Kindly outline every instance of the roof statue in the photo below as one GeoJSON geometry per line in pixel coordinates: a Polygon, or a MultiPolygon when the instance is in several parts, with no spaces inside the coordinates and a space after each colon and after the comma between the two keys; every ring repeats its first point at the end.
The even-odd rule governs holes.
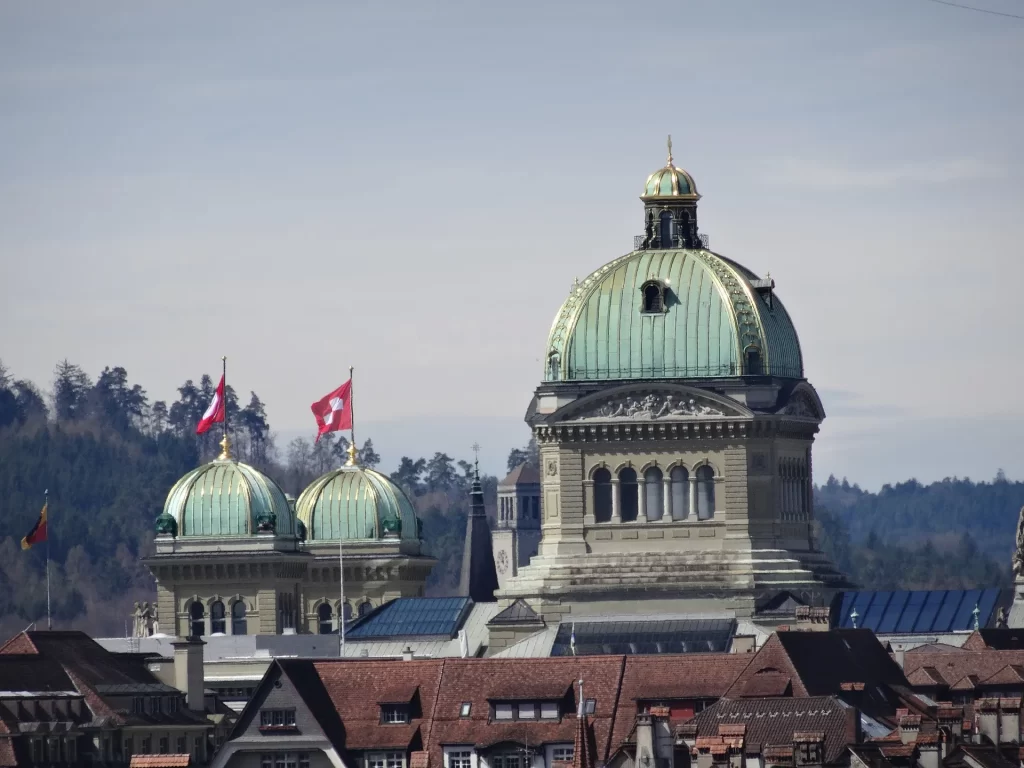
{"type": "Polygon", "coordinates": [[[1013,559],[1013,572],[1016,580],[1021,580],[1024,576],[1024,507],[1022,507],[1019,516],[1016,539],[1016,547],[1013,559]]]}

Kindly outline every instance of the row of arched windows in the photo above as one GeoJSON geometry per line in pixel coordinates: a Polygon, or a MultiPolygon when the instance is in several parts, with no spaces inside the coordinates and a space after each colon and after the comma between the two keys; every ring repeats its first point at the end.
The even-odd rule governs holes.
{"type": "Polygon", "coordinates": [[[651,521],[696,519],[701,520],[712,519],[715,509],[715,473],[713,467],[702,465],[691,474],[685,467],[676,466],[666,476],[659,467],[650,467],[644,471],[642,478],[638,477],[637,471],[630,467],[621,468],[615,478],[607,468],[599,468],[593,474],[593,513],[596,524],[615,521],[632,522],[642,518],[651,521]]]}
{"type": "MultiPolygon", "coordinates": [[[[319,634],[331,634],[337,631],[335,624],[335,614],[332,606],[328,603],[321,603],[317,609],[318,623],[318,630],[319,634]]],[[[344,621],[347,625],[353,618],[353,609],[351,603],[345,602],[343,606],[344,621]]],[[[358,616],[361,617],[369,613],[372,609],[372,604],[367,600],[359,604],[358,609],[358,616]]]]}
{"type": "MultiPolygon", "coordinates": [[[[224,601],[216,600],[210,605],[210,634],[227,634],[227,621],[224,601]]],[[[206,634],[206,614],[204,605],[200,602],[192,601],[189,611],[191,635],[198,637],[206,634]]],[[[247,634],[246,606],[242,600],[236,600],[231,606],[231,635],[242,635],[247,634]]]]}
{"type": "Polygon", "coordinates": [[[779,484],[779,504],[784,520],[803,520],[808,519],[811,507],[812,490],[807,462],[801,458],[784,457],[780,459],[778,468],[779,484]]]}

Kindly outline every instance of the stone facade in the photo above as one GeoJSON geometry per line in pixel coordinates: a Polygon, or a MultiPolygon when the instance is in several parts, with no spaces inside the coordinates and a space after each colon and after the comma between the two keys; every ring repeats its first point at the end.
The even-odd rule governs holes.
{"type": "MultiPolygon", "coordinates": [[[[182,636],[194,635],[201,621],[202,634],[279,634],[287,632],[310,633],[336,631],[341,599],[339,548],[337,543],[311,543],[285,540],[270,534],[237,539],[176,539],[168,534],[157,535],[155,555],[145,560],[157,581],[157,608],[160,632],[182,636]],[[320,613],[325,603],[331,611],[320,613]]],[[[352,619],[397,597],[422,596],[427,576],[436,561],[407,550],[418,549],[405,542],[372,541],[344,543],[344,613],[352,619]]]]}
{"type": "Polygon", "coordinates": [[[847,582],[814,547],[810,450],[824,413],[814,390],[808,382],[747,384],[741,380],[693,383],[654,381],[588,385],[553,382],[540,385],[529,419],[541,450],[542,537],[538,556],[503,585],[500,599],[526,598],[541,614],[730,608],[738,615],[752,615],[758,606],[785,589],[810,604],[820,604],[847,582]]]}
{"type": "Polygon", "coordinates": [[[533,556],[537,554],[541,537],[541,523],[540,478],[537,469],[528,463],[516,468],[498,484],[498,519],[492,535],[492,548],[500,587],[504,586],[507,580],[516,576],[520,568],[528,564],[533,556]]]}

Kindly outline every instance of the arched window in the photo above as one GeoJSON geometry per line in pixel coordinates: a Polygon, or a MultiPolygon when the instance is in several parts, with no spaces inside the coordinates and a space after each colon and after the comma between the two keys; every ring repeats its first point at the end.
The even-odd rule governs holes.
{"type": "Polygon", "coordinates": [[[673,227],[673,214],[667,210],[660,213],[660,221],[659,238],[661,248],[671,248],[675,247],[673,227]]]}
{"type": "Polygon", "coordinates": [[[663,516],[664,507],[663,500],[663,472],[656,467],[651,467],[644,472],[645,488],[645,503],[647,520],[660,520],[663,516]]]}
{"type": "Polygon", "coordinates": [[[638,515],[638,491],[637,474],[635,470],[627,467],[619,471],[620,497],[620,517],[623,522],[631,522],[636,520],[638,515]]]}
{"type": "Polygon", "coordinates": [[[607,469],[602,468],[593,473],[594,511],[595,522],[602,523],[611,521],[612,513],[612,497],[611,474],[607,469]]]}
{"type": "Polygon", "coordinates": [[[763,368],[760,350],[756,347],[747,347],[746,354],[746,366],[748,375],[763,375],[763,368]]]}
{"type": "Polygon", "coordinates": [[[560,378],[560,358],[558,353],[554,352],[549,355],[548,362],[548,381],[558,381],[560,378]]]}
{"type": "Polygon", "coordinates": [[[205,632],[205,611],[203,606],[199,601],[195,601],[191,605],[190,612],[191,635],[197,637],[203,636],[205,632]]]}
{"type": "Polygon", "coordinates": [[[331,634],[333,631],[333,616],[331,606],[327,603],[323,603],[318,608],[318,625],[320,634],[331,634]]]}
{"type": "Polygon", "coordinates": [[[231,612],[232,616],[232,635],[243,635],[247,634],[246,606],[242,600],[237,600],[232,606],[231,612]]]}
{"type": "Polygon", "coordinates": [[[359,616],[362,617],[368,614],[372,609],[372,605],[369,601],[365,601],[359,605],[358,612],[359,616]]]}
{"type": "Polygon", "coordinates": [[[226,634],[225,608],[222,601],[218,600],[211,605],[211,634],[226,634]]]}
{"type": "Polygon", "coordinates": [[[345,601],[343,608],[343,613],[344,621],[346,624],[352,620],[353,616],[353,610],[351,604],[345,601]]]}
{"type": "Polygon", "coordinates": [[[642,312],[645,314],[654,314],[663,313],[665,309],[664,285],[660,282],[656,280],[648,280],[641,287],[643,307],[642,312]]]}
{"type": "Polygon", "coordinates": [[[697,469],[696,473],[697,487],[697,520],[705,520],[713,517],[715,508],[714,471],[710,466],[704,465],[697,469]]]}
{"type": "Polygon", "coordinates": [[[685,520],[689,515],[689,472],[683,467],[674,467],[670,474],[671,500],[671,512],[673,520],[685,520]]]}

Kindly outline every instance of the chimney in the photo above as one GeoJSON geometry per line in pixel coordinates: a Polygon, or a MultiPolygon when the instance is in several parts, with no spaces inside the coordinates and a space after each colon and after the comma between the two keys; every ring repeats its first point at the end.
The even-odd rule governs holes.
{"type": "Polygon", "coordinates": [[[635,735],[636,745],[636,762],[638,766],[645,767],[655,765],[656,754],[654,744],[654,738],[652,718],[650,714],[638,714],[636,721],[635,735]]]}
{"type": "Polygon", "coordinates": [[[172,642],[175,679],[175,687],[185,693],[187,707],[191,710],[199,712],[205,712],[204,689],[203,651],[204,641],[197,637],[186,637],[172,642]]]}
{"type": "Polygon", "coordinates": [[[402,651],[402,657],[403,661],[412,661],[414,658],[414,651],[409,646],[405,646],[407,647],[402,651]]]}
{"type": "Polygon", "coordinates": [[[477,460],[475,464],[471,495],[471,508],[467,522],[460,582],[459,594],[470,597],[475,603],[488,602],[495,602],[494,592],[499,588],[490,531],[486,515],[482,488],[477,460]]]}

